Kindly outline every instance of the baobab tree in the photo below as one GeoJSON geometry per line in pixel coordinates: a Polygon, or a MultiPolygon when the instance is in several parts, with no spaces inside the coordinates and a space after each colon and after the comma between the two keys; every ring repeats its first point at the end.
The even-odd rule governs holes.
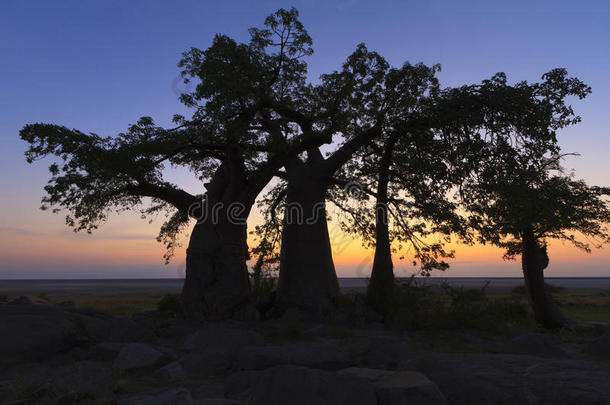
{"type": "Polygon", "coordinates": [[[376,53],[370,51],[362,43],[348,58],[341,70],[322,76],[321,97],[331,103],[335,112],[332,124],[339,128],[345,141],[325,158],[317,146],[306,150],[306,158],[293,157],[286,162],[283,177],[286,181],[285,208],[281,237],[280,264],[276,306],[280,312],[289,307],[298,307],[318,314],[331,311],[334,300],[339,293],[339,287],[333,261],[325,207],[327,191],[335,172],[341,168],[359,148],[380,134],[384,116],[380,109],[383,96],[383,81],[389,64],[376,53]],[[299,216],[294,217],[295,210],[299,216]]]}
{"type": "Polygon", "coordinates": [[[367,294],[368,303],[380,313],[387,313],[392,305],[394,282],[392,254],[407,248],[413,251],[409,256],[413,262],[420,265],[420,274],[427,275],[433,269],[444,269],[449,266],[443,259],[452,257],[453,253],[444,249],[444,243],[451,232],[457,232],[460,227],[460,217],[455,212],[455,204],[447,199],[447,193],[452,185],[452,174],[445,155],[449,143],[438,138],[433,131],[433,123],[429,116],[429,111],[440,90],[436,74],[440,66],[413,65],[406,63],[401,68],[388,71],[388,87],[393,89],[394,107],[383,135],[373,140],[355,155],[337,176],[335,185],[357,184],[363,197],[354,205],[348,194],[334,193],[332,200],[344,215],[341,224],[345,231],[359,235],[366,245],[375,249],[374,259],[367,294]],[[433,243],[426,239],[432,234],[445,235],[433,243]]]}
{"type": "MultiPolygon", "coordinates": [[[[481,178],[486,161],[497,162],[518,158],[539,161],[549,154],[558,153],[556,130],[579,121],[565,101],[566,97],[573,95],[583,98],[590,89],[577,79],[568,77],[564,70],[556,69],[543,76],[543,82],[529,84],[524,82],[509,85],[504,74],[500,73],[480,84],[440,90],[436,87],[416,103],[420,125],[394,125],[400,130],[376,139],[347,165],[343,175],[352,181],[359,181],[363,188],[375,201],[374,208],[367,204],[342,210],[348,214],[344,229],[357,233],[376,250],[367,294],[370,304],[383,314],[391,304],[394,281],[392,254],[406,245],[413,250],[414,263],[420,265],[420,273],[425,274],[434,269],[445,270],[449,265],[443,259],[452,258],[452,252],[445,251],[443,244],[451,234],[456,234],[466,241],[472,243],[475,226],[467,227],[466,219],[473,225],[478,222],[460,216],[458,209],[460,198],[466,198],[471,206],[484,203],[490,197],[482,194],[475,196],[472,188],[481,178]],[[435,232],[439,237],[433,244],[426,237],[435,232]]],[[[490,178],[488,185],[499,184],[499,174],[507,172],[504,164],[490,165],[484,175],[490,178]]],[[[494,232],[486,232],[488,237],[494,236],[494,232]]],[[[401,122],[398,116],[394,122],[401,122]]]]}
{"type": "Polygon", "coordinates": [[[195,111],[190,119],[175,115],[176,128],[167,129],[156,126],[151,118],[145,117],[116,137],[104,137],[50,124],[34,124],[25,126],[20,133],[22,139],[30,144],[25,158],[31,162],[47,156],[59,158],[50,167],[51,175],[43,202],[43,207],[64,208],[69,212],[65,222],[76,231],[92,231],[101,225],[112,211],[135,209],[147,216],[166,209],[169,219],[162,227],[159,239],[167,243],[169,256],[175,248],[175,236],[195,218],[187,250],[186,278],[181,296],[182,307],[187,317],[223,318],[235,315],[246,303],[250,292],[246,261],[248,254],[246,221],[257,196],[287,160],[313,147],[330,142],[335,131],[328,118],[333,109],[320,111],[316,88],[306,83],[306,64],[303,59],[312,53],[311,39],[298,19],[298,11],[280,9],[265,20],[265,27],[250,29],[250,43],[239,43],[225,35],[217,35],[209,48],[202,50],[194,48],[184,53],[179,65],[186,80],[199,82],[192,92],[181,95],[181,100],[195,111]],[[200,179],[206,190],[200,195],[191,195],[163,178],[163,168],[168,165],[187,167],[200,179]],[[293,123],[296,119],[309,124],[303,131],[293,123]]]}
{"type": "Polygon", "coordinates": [[[505,259],[513,259],[520,254],[527,297],[537,322],[548,329],[571,326],[574,322],[560,310],[553,300],[549,289],[545,287],[544,271],[550,264],[547,248],[550,240],[563,240],[586,252],[610,242],[610,232],[608,228],[610,221],[610,188],[590,186],[583,181],[564,175],[559,164],[559,156],[533,161],[521,158],[508,159],[505,153],[504,159],[482,162],[486,169],[477,182],[467,184],[462,192],[470,217],[472,227],[478,231],[478,239],[484,243],[490,243],[505,249],[505,259]]]}
{"type": "Polygon", "coordinates": [[[325,92],[324,99],[332,101],[335,112],[333,117],[343,139],[336,149],[324,156],[318,147],[308,149],[304,157],[295,157],[288,160],[284,170],[277,175],[283,180],[264,201],[268,204],[267,217],[268,223],[260,227],[261,249],[257,250],[263,257],[279,245],[279,276],[276,305],[280,312],[288,307],[296,307],[318,313],[330,311],[339,290],[333,262],[327,223],[326,203],[334,186],[343,181],[335,176],[346,169],[346,165],[363,151],[371,153],[369,148],[395,133],[402,133],[405,126],[419,126],[422,122],[415,116],[418,100],[437,85],[434,77],[437,67],[429,68],[422,64],[414,65],[406,64],[399,68],[393,68],[378,54],[367,49],[362,43],[344,64],[341,70],[322,76],[322,87],[325,92]]]}
{"type": "MultiPolygon", "coordinates": [[[[495,77],[476,90],[476,95],[486,105],[494,107],[484,109],[474,103],[479,113],[478,123],[470,128],[487,135],[487,140],[476,154],[477,164],[466,178],[459,191],[460,198],[468,214],[471,228],[476,231],[478,240],[483,243],[490,243],[506,249],[505,258],[511,259],[521,254],[522,267],[528,298],[536,319],[543,327],[554,328],[570,325],[570,321],[556,306],[544,284],[544,270],[549,264],[547,249],[548,241],[552,239],[565,240],[586,251],[610,241],[607,225],[610,221],[610,204],[606,197],[610,189],[588,185],[584,182],[564,175],[560,163],[562,157],[556,135],[558,130],[579,122],[580,118],[564,100],[569,96],[584,98],[591,89],[576,78],[570,78],[564,69],[556,69],[542,76],[543,82],[531,84],[521,83],[509,87],[503,75],[495,77]]],[[[461,88],[453,91],[454,101],[466,98],[474,101],[472,89],[461,88]]]]}

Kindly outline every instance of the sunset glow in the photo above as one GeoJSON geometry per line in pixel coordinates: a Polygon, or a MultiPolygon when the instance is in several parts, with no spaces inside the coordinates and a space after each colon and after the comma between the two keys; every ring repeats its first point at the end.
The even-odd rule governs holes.
{"type": "MultiPolygon", "coordinates": [[[[101,2],[85,7],[83,2],[11,2],[4,5],[0,18],[0,35],[2,100],[0,176],[0,278],[183,277],[187,234],[170,265],[163,265],[163,246],[155,240],[163,217],[149,224],[130,211],[111,216],[108,222],[93,234],[74,233],[64,225],[63,215],[38,210],[51,160],[26,165],[23,154],[27,146],[18,139],[18,132],[26,123],[51,122],[106,136],[114,136],[143,115],[150,115],[161,125],[170,127],[172,114],[189,112],[177,99],[181,84],[176,65],[182,52],[192,46],[207,47],[215,33],[222,32],[241,40],[248,36],[244,27],[257,24],[272,10],[285,5],[277,2],[244,2],[239,14],[225,3],[189,2],[171,12],[151,2],[127,2],[107,7],[101,2]]],[[[397,66],[405,61],[443,64],[439,76],[442,86],[457,86],[480,81],[499,71],[505,71],[511,82],[539,80],[541,74],[555,67],[563,67],[592,87],[594,93],[582,101],[574,100],[574,110],[583,117],[582,123],[558,134],[564,151],[581,153],[567,158],[564,165],[591,184],[610,185],[610,146],[608,106],[610,102],[610,56],[609,5],[602,3],[574,14],[570,3],[558,3],[549,8],[526,2],[508,3],[482,2],[472,5],[420,1],[405,8],[403,2],[389,2],[382,7],[370,2],[295,2],[313,38],[315,51],[309,61],[311,80],[338,67],[361,41],[397,66]]],[[[520,276],[520,261],[503,262],[501,250],[490,246],[453,244],[456,256],[445,276],[520,276]]],[[[561,242],[552,242],[547,276],[610,276],[610,246],[588,254],[561,242]]],[[[360,240],[337,230],[329,221],[335,264],[339,277],[368,277],[374,251],[363,248],[360,240]]],[[[203,192],[203,186],[185,171],[172,171],[169,179],[195,194],[203,192]]],[[[396,274],[407,276],[416,270],[407,258],[395,261],[396,274]]],[[[257,221],[257,212],[252,214],[251,224],[257,221]]]]}

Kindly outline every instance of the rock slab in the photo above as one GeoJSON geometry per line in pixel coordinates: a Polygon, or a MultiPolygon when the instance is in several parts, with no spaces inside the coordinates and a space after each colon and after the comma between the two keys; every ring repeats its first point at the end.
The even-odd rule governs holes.
{"type": "Polygon", "coordinates": [[[126,345],[122,348],[114,362],[114,367],[120,370],[127,371],[145,367],[155,366],[162,362],[166,357],[162,352],[147,344],[139,343],[133,343],[126,345]]]}
{"type": "Polygon", "coordinates": [[[296,366],[276,366],[264,372],[255,388],[251,399],[253,404],[262,405],[309,405],[313,404],[324,405],[376,405],[377,403],[373,386],[366,380],[353,376],[296,366]]]}

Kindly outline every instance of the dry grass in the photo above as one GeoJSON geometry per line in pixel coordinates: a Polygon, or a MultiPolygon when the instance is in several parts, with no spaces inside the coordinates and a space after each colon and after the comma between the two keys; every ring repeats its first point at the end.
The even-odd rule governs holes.
{"type": "MultiPolygon", "coordinates": [[[[84,295],[50,296],[40,292],[37,296],[55,304],[65,301],[72,301],[79,307],[89,307],[104,311],[115,316],[128,316],[147,308],[157,308],[160,300],[165,294],[135,295],[84,295]]],[[[610,322],[610,291],[586,290],[566,291],[552,293],[555,299],[564,311],[577,320],[585,321],[610,322]]],[[[488,298],[495,299],[518,298],[523,304],[527,304],[526,297],[508,293],[490,293],[488,298]]],[[[9,296],[9,299],[16,298],[16,296],[9,296]]]]}
{"type": "MultiPolygon", "coordinates": [[[[107,295],[103,296],[93,295],[78,295],[56,296],[50,297],[43,293],[40,293],[36,296],[45,300],[52,304],[57,304],[64,301],[73,301],[77,307],[85,307],[97,309],[108,313],[115,316],[130,316],[146,308],[157,308],[159,302],[164,294],[138,295],[107,295]]],[[[9,299],[16,298],[16,296],[9,296],[9,299]]]]}
{"type": "MultiPolygon", "coordinates": [[[[553,297],[563,311],[575,319],[581,321],[610,322],[610,291],[604,290],[580,290],[574,291],[564,290],[557,292],[553,292],[553,297]]],[[[505,298],[516,294],[504,293],[499,293],[495,294],[488,294],[493,298],[505,298]]],[[[525,295],[518,297],[522,302],[527,303],[525,295]]]]}

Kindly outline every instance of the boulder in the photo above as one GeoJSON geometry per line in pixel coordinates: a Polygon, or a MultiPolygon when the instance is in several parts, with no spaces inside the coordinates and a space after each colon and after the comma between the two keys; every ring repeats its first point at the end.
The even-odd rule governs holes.
{"type": "Polygon", "coordinates": [[[315,324],[315,323],[305,329],[302,334],[304,338],[312,339],[329,337],[331,334],[331,327],[326,324],[315,324]]]}
{"type": "Polygon", "coordinates": [[[77,393],[82,396],[96,397],[99,398],[112,393],[117,387],[117,382],[113,379],[110,371],[107,365],[101,362],[83,361],[59,367],[53,369],[50,377],[52,386],[54,391],[68,393],[77,393]]]}
{"type": "Polygon", "coordinates": [[[418,359],[417,365],[440,389],[451,404],[488,404],[492,403],[507,404],[567,405],[572,404],[603,404],[610,403],[610,365],[597,362],[578,360],[559,360],[522,355],[480,354],[433,354],[418,359]]]}
{"type": "Polygon", "coordinates": [[[117,356],[114,362],[114,367],[120,370],[127,371],[145,367],[149,367],[157,365],[167,358],[165,354],[162,351],[158,350],[150,345],[141,343],[132,343],[124,346],[117,356]]]}
{"type": "Polygon", "coordinates": [[[600,404],[610,404],[610,365],[578,360],[559,360],[540,363],[527,368],[522,377],[523,390],[530,403],[541,405],[600,404]]]}
{"type": "Polygon", "coordinates": [[[76,304],[75,302],[70,300],[65,300],[67,301],[62,301],[54,305],[57,307],[63,309],[76,309],[76,304]]]}
{"type": "Polygon", "coordinates": [[[202,322],[179,318],[168,318],[166,319],[162,319],[157,321],[156,329],[157,333],[160,337],[174,339],[181,338],[193,334],[202,327],[202,322]]]}
{"type": "Polygon", "coordinates": [[[155,375],[162,378],[172,379],[177,380],[181,380],[186,378],[186,373],[182,366],[180,362],[176,361],[170,363],[159,369],[155,373],[155,375]]]}
{"type": "Polygon", "coordinates": [[[381,378],[396,373],[393,371],[376,369],[356,367],[351,367],[340,370],[339,373],[346,374],[358,377],[369,381],[373,383],[381,379],[381,378]]]}
{"type": "Polygon", "coordinates": [[[540,357],[521,355],[493,354],[429,354],[417,359],[416,365],[431,381],[437,385],[449,403],[453,405],[524,404],[530,404],[523,391],[521,378],[526,369],[543,361],[540,357]]]}
{"type": "Polygon", "coordinates": [[[140,394],[127,398],[119,402],[120,405],[189,405],[194,404],[194,402],[189,391],[184,388],[172,388],[160,392],[140,394]]]}
{"type": "Polygon", "coordinates": [[[104,361],[109,361],[115,359],[118,354],[125,345],[124,343],[112,342],[101,342],[94,345],[89,349],[89,357],[92,359],[104,361]]]}
{"type": "Polygon", "coordinates": [[[261,371],[248,370],[246,371],[241,371],[231,374],[226,380],[224,386],[224,395],[226,398],[245,401],[251,397],[254,389],[258,383],[263,374],[261,371]]]}
{"type": "Polygon", "coordinates": [[[376,405],[377,403],[372,385],[364,379],[344,374],[325,371],[296,366],[277,366],[263,372],[252,394],[251,403],[269,405],[309,405],[313,404],[324,405],[376,405]]]}
{"type": "Polygon", "coordinates": [[[322,342],[300,342],[273,346],[247,347],[241,350],[238,359],[238,368],[245,370],[250,369],[265,369],[273,366],[290,364],[295,365],[332,368],[349,366],[350,360],[346,352],[341,349],[338,345],[332,342],[322,342]]]}
{"type": "Polygon", "coordinates": [[[86,335],[78,323],[64,311],[51,306],[22,303],[13,303],[0,306],[0,318],[2,322],[2,331],[0,335],[0,365],[4,366],[29,361],[36,361],[44,359],[56,353],[70,349],[87,341],[86,335]]]}
{"type": "Polygon", "coordinates": [[[374,383],[374,387],[379,405],[399,405],[403,404],[420,405],[448,405],[448,403],[436,385],[429,380],[426,376],[418,372],[406,371],[399,372],[384,376],[374,383]]]}
{"type": "Polygon", "coordinates": [[[241,347],[261,345],[264,343],[264,338],[258,333],[250,329],[240,326],[219,324],[221,325],[207,325],[201,329],[185,338],[182,346],[184,350],[195,350],[200,349],[213,350],[213,349],[224,350],[227,354],[236,353],[241,347]]]}
{"type": "Polygon", "coordinates": [[[512,339],[504,345],[504,350],[515,353],[532,355],[544,357],[563,358],[568,358],[569,356],[566,352],[557,345],[551,335],[538,333],[528,333],[519,335],[512,339]]]}
{"type": "Polygon", "coordinates": [[[209,348],[195,351],[186,354],[179,359],[179,362],[186,373],[190,376],[206,376],[220,373],[229,369],[232,365],[232,360],[223,348],[209,348]]]}
{"type": "Polygon", "coordinates": [[[406,338],[400,338],[380,336],[359,336],[344,340],[342,345],[349,354],[349,357],[354,360],[357,365],[368,368],[397,370],[395,369],[408,369],[412,368],[411,363],[415,356],[409,342],[406,338]]]}
{"type": "Polygon", "coordinates": [[[598,338],[591,341],[586,344],[583,351],[586,355],[596,359],[610,359],[610,335],[604,335],[598,338]]]}
{"type": "Polygon", "coordinates": [[[90,337],[95,340],[101,341],[127,343],[140,342],[150,343],[155,340],[155,335],[151,328],[146,325],[141,324],[127,318],[117,318],[107,317],[105,314],[85,315],[81,312],[77,313],[80,321],[90,337]]]}
{"type": "Polygon", "coordinates": [[[353,367],[341,370],[340,373],[354,376],[368,380],[373,384],[378,403],[378,405],[398,405],[402,404],[425,405],[442,405],[448,403],[436,385],[429,380],[426,376],[421,373],[412,371],[392,371],[353,367]]]}
{"type": "MultiPolygon", "coordinates": [[[[23,403],[61,403],[69,400],[74,401],[74,396],[79,397],[83,400],[107,397],[118,387],[107,364],[99,362],[86,361],[78,362],[70,361],[66,358],[55,358],[42,362],[20,364],[2,372],[0,378],[3,382],[3,394],[10,392],[13,397],[24,401],[23,403]]],[[[0,396],[0,402],[4,403],[5,398],[0,396]]],[[[18,401],[14,403],[22,403],[18,401]]]]}
{"type": "Polygon", "coordinates": [[[194,400],[201,400],[221,398],[225,398],[225,385],[223,381],[198,381],[197,386],[191,389],[191,394],[194,400]]]}

